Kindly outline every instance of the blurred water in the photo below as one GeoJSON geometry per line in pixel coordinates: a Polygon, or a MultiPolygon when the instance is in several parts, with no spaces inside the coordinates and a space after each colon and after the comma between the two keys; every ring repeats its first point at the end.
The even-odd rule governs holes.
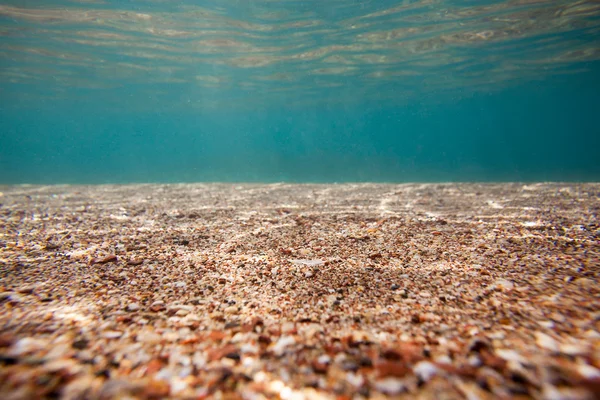
{"type": "Polygon", "coordinates": [[[181,181],[390,181],[599,180],[600,112],[600,4],[595,1],[476,1],[308,0],[116,1],[90,0],[70,1],[10,0],[0,4],[0,183],[75,183],[181,181]]]}

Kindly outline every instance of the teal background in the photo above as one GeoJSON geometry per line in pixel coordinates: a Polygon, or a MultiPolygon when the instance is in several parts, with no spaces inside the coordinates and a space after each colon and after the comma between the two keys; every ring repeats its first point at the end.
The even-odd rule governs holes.
{"type": "MultiPolygon", "coordinates": [[[[9,76],[21,68],[48,64],[75,71],[64,79],[74,79],[75,74],[101,83],[103,77],[90,66],[63,66],[55,59],[33,60],[14,56],[14,47],[46,42],[34,36],[16,37],[9,35],[0,38],[4,46],[1,66],[4,72],[0,86],[0,183],[100,183],[212,181],[231,182],[337,182],[360,181],[392,182],[425,181],[600,181],[600,76],[598,18],[593,14],[588,25],[595,29],[572,33],[592,50],[588,58],[561,61],[559,69],[538,74],[536,68],[509,81],[493,77],[501,68],[483,64],[476,67],[491,71],[484,87],[476,87],[469,81],[448,86],[428,84],[428,79],[452,79],[456,70],[452,64],[434,65],[418,76],[388,78],[384,84],[367,85],[364,71],[317,79],[305,70],[277,64],[246,69],[216,64],[208,67],[215,76],[227,75],[228,85],[203,88],[184,80],[189,71],[172,69],[181,81],[156,81],[158,71],[135,81],[125,80],[113,87],[92,88],[57,80],[41,72],[16,81],[9,76]],[[271,82],[243,88],[235,85],[267,69],[269,73],[292,73],[297,88],[280,93],[276,89],[289,83],[271,82]],[[322,85],[323,81],[336,82],[336,87],[322,85]]],[[[491,47],[475,46],[463,50],[470,60],[483,59],[491,47]]],[[[522,38],[515,38],[493,54],[512,58],[511,46],[523,46],[522,38]]],[[[15,21],[5,15],[1,20],[9,33],[14,27],[39,24],[15,21]]],[[[161,12],[178,12],[177,6],[153,4],[147,10],[165,7],[161,12]]],[[[287,7],[295,12],[307,5],[301,2],[287,2],[287,7]]],[[[567,40],[569,33],[557,33],[558,40],[567,40]]],[[[310,42],[315,46],[327,40],[328,36],[310,42]]],[[[327,14],[325,5],[311,12],[327,14]]],[[[229,7],[230,18],[236,15],[235,5],[229,7]]],[[[121,3],[121,8],[133,7],[132,3],[121,3]]],[[[382,20],[378,29],[391,22],[382,20]]],[[[105,48],[86,50],[107,52],[105,48]]],[[[109,9],[118,3],[101,6],[109,9]]],[[[107,59],[118,57],[108,52],[107,59]]],[[[211,59],[219,60],[218,51],[211,59]]]]}

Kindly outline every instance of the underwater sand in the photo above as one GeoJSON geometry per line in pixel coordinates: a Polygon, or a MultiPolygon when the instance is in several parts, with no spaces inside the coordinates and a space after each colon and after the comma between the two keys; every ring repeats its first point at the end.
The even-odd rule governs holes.
{"type": "Polygon", "coordinates": [[[172,185],[45,186],[0,186],[0,391],[4,399],[53,398],[77,399],[156,398],[334,399],[398,397],[407,399],[568,398],[594,399],[600,391],[600,232],[598,222],[600,184],[363,184],[323,185],[180,184],[172,185]]]}

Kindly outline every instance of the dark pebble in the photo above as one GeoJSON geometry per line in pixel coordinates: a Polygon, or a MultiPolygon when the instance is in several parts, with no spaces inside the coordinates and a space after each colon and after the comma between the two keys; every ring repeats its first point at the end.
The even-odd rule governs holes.
{"type": "Polygon", "coordinates": [[[470,352],[474,352],[478,353],[484,350],[488,350],[492,349],[492,347],[491,343],[487,340],[483,338],[477,337],[472,340],[468,345],[468,351],[470,352]]]}
{"type": "Polygon", "coordinates": [[[241,358],[240,354],[236,352],[232,352],[227,354],[223,357],[227,358],[232,359],[236,361],[239,361],[241,358]]]}
{"type": "Polygon", "coordinates": [[[0,364],[9,365],[13,365],[17,363],[18,362],[18,358],[10,356],[2,355],[0,355],[0,364]]]}
{"type": "Polygon", "coordinates": [[[267,344],[267,345],[271,343],[271,338],[265,335],[260,335],[258,338],[258,342],[262,344],[267,344]]]}
{"type": "Polygon", "coordinates": [[[80,339],[73,342],[72,347],[79,350],[82,350],[88,347],[89,341],[85,339],[80,339]]]}
{"type": "Polygon", "coordinates": [[[224,329],[230,329],[237,328],[241,325],[240,324],[239,322],[229,322],[225,324],[224,329]]]}
{"type": "Polygon", "coordinates": [[[347,371],[356,372],[360,368],[359,364],[352,360],[346,360],[342,362],[341,366],[342,370],[347,371]]]}
{"type": "Polygon", "coordinates": [[[102,369],[102,370],[95,372],[95,376],[105,378],[110,378],[110,371],[107,369],[102,369]]]}
{"type": "Polygon", "coordinates": [[[361,357],[359,361],[359,365],[362,367],[372,367],[373,365],[372,361],[369,357],[363,356],[365,357],[361,357]]]}

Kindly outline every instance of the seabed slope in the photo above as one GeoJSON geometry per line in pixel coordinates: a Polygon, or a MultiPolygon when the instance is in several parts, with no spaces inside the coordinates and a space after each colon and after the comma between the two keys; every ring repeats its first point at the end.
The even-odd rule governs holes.
{"type": "Polygon", "coordinates": [[[0,391],[5,399],[45,398],[90,399],[137,398],[383,398],[596,398],[600,392],[600,253],[598,220],[600,184],[359,184],[325,185],[178,184],[174,185],[56,186],[0,186],[0,391]]]}

